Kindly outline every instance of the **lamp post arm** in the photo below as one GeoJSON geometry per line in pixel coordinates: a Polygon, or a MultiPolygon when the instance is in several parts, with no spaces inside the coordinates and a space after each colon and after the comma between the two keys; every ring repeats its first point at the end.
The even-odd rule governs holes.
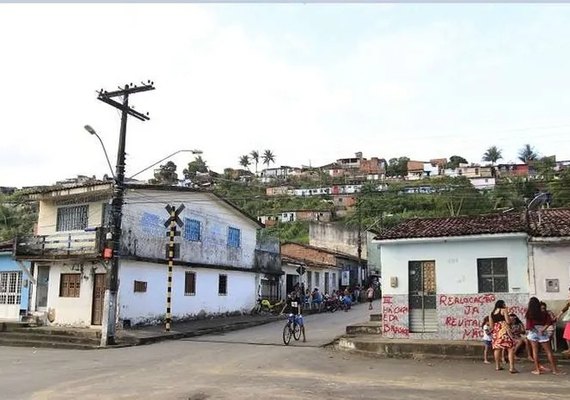
{"type": "Polygon", "coordinates": [[[113,171],[113,169],[108,156],[106,149],[102,140],[97,133],[94,133],[94,134],[100,142],[101,145],[104,152],[105,157],[111,173],[112,177],[116,180],[116,177],[113,171]]]}
{"type": "Polygon", "coordinates": [[[152,164],[137,172],[127,179],[131,179],[140,174],[155,166],[160,163],[173,156],[179,153],[184,152],[190,152],[194,154],[200,154],[203,152],[196,150],[179,150],[170,154],[156,162],[152,164]]]}

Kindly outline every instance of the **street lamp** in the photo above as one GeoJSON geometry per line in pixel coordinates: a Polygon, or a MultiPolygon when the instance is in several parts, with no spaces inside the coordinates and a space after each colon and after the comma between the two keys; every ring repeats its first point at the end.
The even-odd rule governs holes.
{"type": "Polygon", "coordinates": [[[127,179],[131,179],[140,174],[144,172],[158,164],[167,159],[179,153],[184,152],[189,152],[193,154],[200,154],[204,153],[200,150],[192,149],[193,150],[189,150],[183,149],[185,150],[179,150],[172,153],[163,158],[139,171],[127,179]]]}
{"type": "Polygon", "coordinates": [[[115,180],[115,175],[107,153],[106,149],[102,140],[95,130],[90,125],[86,125],[85,124],[84,129],[92,135],[96,136],[98,139],[101,145],[105,155],[111,174],[115,180]]]}

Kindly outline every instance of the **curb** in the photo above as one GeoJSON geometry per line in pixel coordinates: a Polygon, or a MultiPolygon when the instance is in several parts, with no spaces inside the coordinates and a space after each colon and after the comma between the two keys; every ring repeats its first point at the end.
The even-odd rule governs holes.
{"type": "MultiPolygon", "coordinates": [[[[337,338],[327,346],[335,350],[376,358],[428,359],[471,360],[481,360],[483,347],[475,345],[467,345],[463,343],[436,344],[405,342],[398,342],[362,340],[344,335],[337,338]]],[[[559,353],[555,353],[558,365],[570,365],[570,358],[562,357],[559,353]]],[[[541,362],[543,362],[544,355],[541,351],[541,362]]],[[[529,362],[525,359],[518,361],[524,363],[529,362]]]]}
{"type": "Polygon", "coordinates": [[[169,340],[177,340],[181,339],[201,336],[209,334],[228,332],[245,329],[266,324],[277,321],[281,318],[275,317],[266,320],[243,322],[239,322],[235,323],[183,332],[162,333],[154,336],[143,337],[139,338],[131,336],[132,337],[122,337],[118,345],[109,346],[106,348],[120,348],[151,344],[169,340]]]}

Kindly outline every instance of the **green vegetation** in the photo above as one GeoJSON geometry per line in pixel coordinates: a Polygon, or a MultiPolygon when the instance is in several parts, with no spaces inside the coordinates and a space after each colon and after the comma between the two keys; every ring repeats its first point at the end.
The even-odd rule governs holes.
{"type": "Polygon", "coordinates": [[[37,212],[35,204],[26,201],[23,195],[17,193],[9,196],[0,194],[0,241],[9,240],[13,239],[16,235],[24,235],[32,233],[34,224],[37,219],[37,212]]]}

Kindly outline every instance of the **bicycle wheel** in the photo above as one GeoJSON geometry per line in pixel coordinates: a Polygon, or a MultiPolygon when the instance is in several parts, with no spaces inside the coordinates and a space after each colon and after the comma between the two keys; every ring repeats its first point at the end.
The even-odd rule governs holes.
{"type": "Polygon", "coordinates": [[[293,327],[293,336],[296,341],[297,341],[300,339],[301,333],[301,328],[299,324],[295,323],[293,327]]]}
{"type": "Polygon", "coordinates": [[[291,331],[290,323],[288,323],[284,326],[283,331],[283,341],[285,345],[288,345],[290,342],[292,334],[292,329],[291,331]]]}

